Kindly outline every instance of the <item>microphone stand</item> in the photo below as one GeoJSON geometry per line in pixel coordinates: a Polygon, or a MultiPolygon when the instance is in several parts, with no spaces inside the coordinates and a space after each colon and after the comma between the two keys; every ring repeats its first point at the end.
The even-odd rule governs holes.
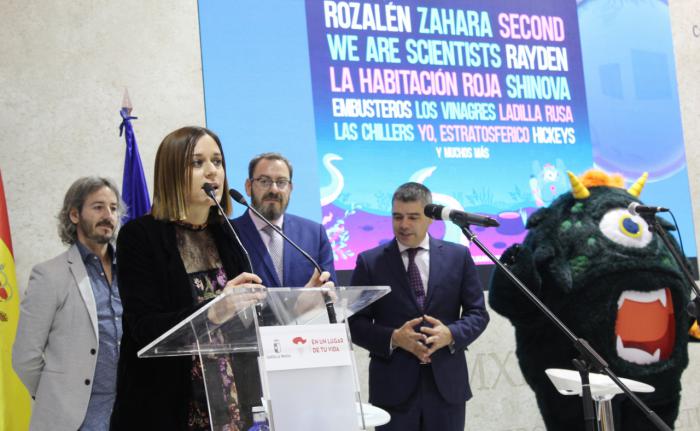
{"type": "Polygon", "coordinates": [[[583,411],[586,431],[595,431],[595,423],[594,406],[589,383],[589,371],[601,372],[610,377],[613,381],[637,406],[651,421],[659,430],[671,431],[670,427],[654,412],[645,405],[610,369],[606,362],[589,344],[585,339],[577,337],[556,315],[501,262],[480,242],[474,233],[469,229],[469,224],[460,226],[464,235],[484,253],[510,281],[514,283],[529,300],[535,304],[546,317],[554,323],[556,327],[570,339],[579,354],[578,358],[573,359],[573,363],[581,376],[583,411]]]}
{"type": "MultiPolygon", "coordinates": [[[[266,224],[270,227],[286,241],[290,244],[306,258],[316,269],[320,275],[323,271],[319,264],[305,251],[283,233],[281,229],[280,229],[272,223],[257,210],[254,207],[250,206],[243,196],[239,192],[234,189],[228,190],[233,200],[249,209],[251,211],[266,224]]],[[[323,297],[329,321],[329,323],[333,324],[337,323],[337,319],[332,297],[326,292],[321,292],[323,297]]]]}
{"type": "Polygon", "coordinates": [[[662,241],[673,257],[684,276],[688,284],[697,296],[687,304],[687,312],[697,320],[700,320],[700,291],[688,266],[687,261],[680,253],[678,249],[673,244],[668,233],[660,224],[654,214],[643,213],[638,215],[646,221],[649,226],[649,232],[658,234],[662,241]]]}
{"type": "MultiPolygon", "coordinates": [[[[248,266],[248,271],[253,274],[253,269],[252,262],[248,253],[230,222],[225,212],[216,198],[215,192],[210,183],[206,183],[201,187],[207,195],[213,200],[217,207],[219,212],[224,219],[231,233],[245,256],[248,266]]],[[[264,325],[264,321],[262,309],[262,305],[258,303],[255,306],[255,312],[260,326],[264,325]]]]}

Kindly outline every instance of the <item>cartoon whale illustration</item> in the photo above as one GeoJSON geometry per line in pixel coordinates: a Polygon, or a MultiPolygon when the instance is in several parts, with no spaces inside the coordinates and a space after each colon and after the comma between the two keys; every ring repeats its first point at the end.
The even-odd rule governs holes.
{"type": "Polygon", "coordinates": [[[338,154],[328,153],[323,156],[322,163],[327,170],[331,178],[331,182],[327,186],[321,187],[320,193],[321,197],[321,207],[325,206],[336,200],[342,192],[344,185],[344,178],[340,170],[332,164],[335,161],[344,160],[338,154]]]}

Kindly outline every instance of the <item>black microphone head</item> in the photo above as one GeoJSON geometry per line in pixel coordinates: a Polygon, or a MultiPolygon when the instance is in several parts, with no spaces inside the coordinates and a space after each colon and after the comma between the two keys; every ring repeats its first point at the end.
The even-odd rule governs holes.
{"type": "Polygon", "coordinates": [[[230,189],[229,192],[230,195],[234,201],[247,207],[249,205],[248,204],[245,198],[241,193],[234,189],[230,189]]]}
{"type": "Polygon", "coordinates": [[[495,219],[491,217],[484,216],[486,220],[484,226],[485,227],[499,227],[500,225],[500,223],[495,219]]]}
{"type": "Polygon", "coordinates": [[[441,220],[442,218],[442,214],[444,207],[444,206],[430,203],[432,204],[426,204],[424,208],[424,214],[428,217],[434,219],[441,220]]]}
{"type": "Polygon", "coordinates": [[[215,199],[215,190],[211,183],[204,183],[201,188],[205,191],[206,194],[214,199],[215,199]]]}

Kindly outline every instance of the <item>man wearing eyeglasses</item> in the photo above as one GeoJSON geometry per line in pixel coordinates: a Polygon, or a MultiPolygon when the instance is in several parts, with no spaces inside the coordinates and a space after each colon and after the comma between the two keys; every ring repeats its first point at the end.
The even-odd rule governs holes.
{"type": "MultiPolygon", "coordinates": [[[[324,271],[330,272],[332,281],[336,281],[332,252],[325,230],[320,224],[304,218],[286,213],[293,187],[292,179],[293,169],[291,163],[279,153],[262,153],[249,162],[248,175],[245,185],[246,192],[251,199],[253,207],[269,220],[316,260],[324,271]]],[[[254,271],[262,280],[262,284],[268,287],[300,287],[306,285],[314,273],[314,266],[296,250],[288,244],[264,222],[249,210],[232,221],[244,246],[250,255],[254,271]]]]}

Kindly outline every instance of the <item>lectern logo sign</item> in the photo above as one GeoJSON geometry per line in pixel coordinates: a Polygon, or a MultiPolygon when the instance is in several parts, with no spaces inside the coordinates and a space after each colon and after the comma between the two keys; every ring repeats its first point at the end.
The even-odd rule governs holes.
{"type": "Polygon", "coordinates": [[[260,327],[260,341],[263,348],[264,364],[266,371],[274,371],[328,367],[347,366],[351,365],[350,351],[348,345],[346,327],[342,324],[328,325],[313,325],[301,326],[297,325],[260,327]]]}

